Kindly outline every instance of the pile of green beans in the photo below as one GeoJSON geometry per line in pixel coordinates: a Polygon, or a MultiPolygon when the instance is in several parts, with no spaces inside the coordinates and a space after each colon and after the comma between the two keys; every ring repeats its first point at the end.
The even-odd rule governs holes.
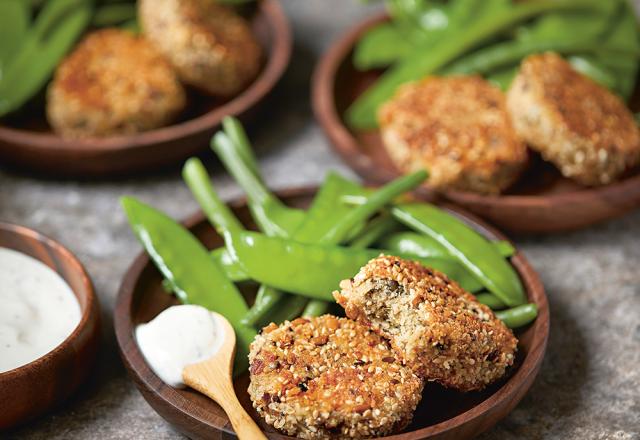
{"type": "MultiPolygon", "coordinates": [[[[251,214],[260,231],[248,231],[217,194],[201,161],[196,158],[189,159],[183,167],[183,177],[210,223],[224,239],[224,247],[208,251],[186,229],[163,214],[130,197],[122,198],[122,204],[134,232],[166,280],[164,285],[183,302],[202,305],[227,317],[238,333],[240,353],[244,355],[257,330],[270,322],[280,322],[300,316],[316,316],[326,313],[334,303],[332,293],[343,279],[350,278],[371,259],[383,254],[414,260],[444,273],[468,291],[478,295],[478,300],[498,312],[497,316],[512,328],[528,325],[537,315],[536,305],[528,304],[518,275],[508,261],[515,251],[510,243],[503,241],[489,241],[454,216],[430,204],[405,201],[403,195],[420,185],[428,175],[423,171],[401,177],[378,189],[365,188],[336,174],[329,174],[307,210],[287,206],[268,190],[261,176],[245,132],[237,120],[226,118],[221,131],[212,138],[212,149],[246,192],[251,214]],[[239,283],[260,283],[255,303],[249,308],[237,287],[239,283]]],[[[246,366],[246,359],[237,358],[236,369],[241,372],[246,366]]]]}
{"type": "Polygon", "coordinates": [[[355,101],[347,111],[346,119],[353,128],[368,129],[377,126],[376,113],[380,105],[390,98],[401,84],[433,75],[480,74],[504,89],[508,88],[523,58],[534,53],[554,51],[566,56],[574,68],[625,98],[630,97],[634,87],[640,54],[640,44],[638,28],[632,7],[627,0],[530,0],[526,1],[496,0],[387,0],[386,4],[391,20],[369,30],[357,44],[353,58],[354,65],[361,70],[388,68],[379,79],[355,101]]]}

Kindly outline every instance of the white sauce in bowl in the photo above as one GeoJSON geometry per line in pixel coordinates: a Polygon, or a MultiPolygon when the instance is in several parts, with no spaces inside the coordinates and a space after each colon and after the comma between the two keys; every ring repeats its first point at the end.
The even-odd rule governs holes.
{"type": "Polygon", "coordinates": [[[181,388],[185,386],[182,377],[182,372],[185,366],[206,360],[214,355],[220,348],[224,340],[224,327],[219,325],[217,314],[203,307],[194,305],[180,305],[167,308],[148,323],[137,325],[135,334],[138,345],[145,359],[153,371],[166,383],[171,386],[181,388]]]}
{"type": "Polygon", "coordinates": [[[11,249],[0,247],[0,373],[20,367],[41,357],[61,344],[73,331],[80,322],[81,314],[80,306],[74,293],[65,281],[53,270],[43,263],[29,256],[11,249]]]}

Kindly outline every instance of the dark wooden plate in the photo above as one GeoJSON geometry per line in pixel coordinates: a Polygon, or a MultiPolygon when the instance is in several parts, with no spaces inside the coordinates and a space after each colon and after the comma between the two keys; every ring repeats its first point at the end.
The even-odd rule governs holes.
{"type": "MultiPolygon", "coordinates": [[[[448,390],[434,384],[426,385],[423,399],[416,412],[413,423],[405,432],[388,438],[399,439],[463,439],[470,438],[488,429],[509,413],[527,392],[539,370],[545,353],[549,329],[549,314],[546,296],[540,280],[523,255],[519,252],[511,259],[526,288],[529,300],[539,306],[539,316],[533,324],[516,333],[520,341],[516,363],[505,379],[482,392],[464,394],[448,390]]],[[[228,418],[217,404],[195,391],[174,389],[164,384],[147,366],[134,338],[134,329],[137,324],[149,321],[165,308],[177,302],[161,286],[162,277],[144,253],[138,256],[126,274],[118,295],[115,310],[115,329],[122,357],[130,375],[147,401],[159,414],[183,433],[194,439],[230,438],[232,432],[228,418]]],[[[199,212],[184,223],[209,248],[221,246],[224,242],[199,212]]],[[[290,438],[276,432],[261,421],[253,409],[247,392],[248,378],[246,374],[235,381],[236,392],[242,404],[273,440],[290,438]]],[[[291,206],[306,207],[317,189],[294,189],[279,193],[284,201],[291,206]]],[[[503,235],[475,218],[454,207],[447,206],[451,211],[487,237],[504,239],[503,235]]],[[[239,201],[231,205],[238,216],[247,226],[253,228],[245,202],[239,201]]]]}
{"type": "Polygon", "coordinates": [[[73,332],[57,347],[43,356],[23,366],[0,374],[0,431],[25,422],[41,414],[64,400],[87,378],[95,359],[99,344],[99,307],[90,278],[82,265],[73,254],[59,243],[33,230],[20,226],[0,222],[0,246],[18,251],[37,259],[58,273],[68,284],[76,296],[81,308],[81,320],[73,332]]]}
{"type": "Polygon", "coordinates": [[[48,126],[44,113],[44,103],[38,102],[23,110],[20,115],[0,123],[0,162],[38,171],[47,175],[89,177],[121,174],[165,166],[193,155],[205,148],[224,116],[235,115],[245,120],[255,112],[257,106],[275,86],[288,65],[292,47],[292,35],[286,15],[277,0],[260,0],[250,19],[254,33],[263,47],[265,54],[265,63],[259,76],[242,92],[230,100],[225,101],[191,91],[188,106],[181,120],[170,126],[133,135],[79,140],[63,138],[54,134],[48,126]]]}
{"type": "MultiPolygon", "coordinates": [[[[631,173],[621,181],[598,188],[585,187],[562,177],[554,167],[537,157],[532,157],[530,166],[517,183],[504,194],[499,196],[486,196],[468,192],[452,191],[437,194],[427,188],[421,189],[418,194],[429,199],[440,197],[450,200],[506,230],[521,232],[555,232],[580,228],[619,216],[640,205],[640,172],[631,173]]],[[[370,28],[389,19],[385,13],[365,21],[351,29],[330,48],[316,67],[313,79],[312,99],[315,115],[335,149],[349,166],[369,182],[377,184],[384,183],[398,176],[399,172],[393,165],[384,148],[377,130],[364,132],[352,131],[343,120],[344,112],[355,99],[375,81],[381,72],[377,71],[362,72],[355,69],[351,61],[353,49],[360,36],[370,28]]],[[[640,102],[640,97],[637,92],[632,107],[637,107],[640,102]]]]}

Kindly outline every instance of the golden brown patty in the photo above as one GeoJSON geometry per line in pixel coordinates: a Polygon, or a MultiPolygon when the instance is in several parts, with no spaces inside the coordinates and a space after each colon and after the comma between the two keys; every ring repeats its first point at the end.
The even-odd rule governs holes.
{"type": "Polygon", "coordinates": [[[442,77],[429,77],[421,81],[401,86],[394,97],[380,108],[378,117],[385,148],[397,167],[405,173],[425,168],[431,172],[427,184],[441,190],[452,189],[485,193],[499,193],[514,182],[527,162],[526,146],[517,137],[506,112],[505,98],[500,90],[478,76],[442,77]]]}
{"type": "Polygon", "coordinates": [[[352,279],[341,281],[341,292],[334,292],[335,299],[345,308],[347,316],[369,326],[375,331],[391,341],[392,346],[405,362],[424,379],[438,382],[445,386],[464,391],[481,389],[504,375],[506,368],[513,364],[517,340],[509,329],[498,319],[488,307],[481,304],[471,295],[441,273],[424,267],[417,263],[388,256],[382,256],[372,260],[352,279]]]}
{"type": "Polygon", "coordinates": [[[240,16],[229,7],[217,4],[214,0],[139,0],[139,15],[144,34],[150,39],[171,62],[177,70],[181,80],[212,94],[222,96],[231,96],[242,90],[258,73],[261,63],[261,49],[245,19],[240,16]]]}
{"type": "Polygon", "coordinates": [[[632,114],[618,97],[573,69],[570,64],[554,53],[528,56],[523,62],[519,73],[509,89],[507,103],[517,132],[534,149],[540,152],[545,159],[554,163],[564,175],[587,185],[605,184],[614,180],[628,168],[637,164],[640,159],[640,136],[632,114]]]}
{"type": "Polygon", "coordinates": [[[307,439],[340,438],[361,438],[381,436],[400,430],[408,424],[421,397],[423,382],[406,367],[397,362],[387,342],[364,326],[348,319],[326,315],[308,319],[300,318],[278,326],[274,324],[267,326],[252,344],[249,357],[251,382],[248,390],[256,410],[270,425],[291,435],[307,439]]]}
{"type": "Polygon", "coordinates": [[[144,39],[124,30],[108,29],[90,33],[58,67],[53,80],[48,89],[47,112],[48,119],[54,130],[66,136],[77,137],[106,136],[139,132],[167,125],[185,106],[185,94],[173,70],[164,58],[144,39]]]}

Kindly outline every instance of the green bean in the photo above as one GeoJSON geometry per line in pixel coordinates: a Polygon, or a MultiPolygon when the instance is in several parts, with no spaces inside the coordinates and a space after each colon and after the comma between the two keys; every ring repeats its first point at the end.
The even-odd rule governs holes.
{"type": "MultiPolygon", "coordinates": [[[[235,234],[227,234],[226,239],[226,246],[233,258],[239,262],[252,279],[288,292],[294,293],[316,299],[332,302],[331,291],[337,288],[342,279],[349,278],[370,260],[382,254],[396,254],[383,250],[365,249],[313,244],[305,244],[277,237],[271,237],[254,232],[246,231],[235,234]]],[[[471,274],[455,261],[435,258],[417,258],[412,258],[424,265],[443,272],[469,291],[476,291],[482,287],[471,274]]],[[[411,258],[404,255],[397,255],[401,257],[411,258]]]]}
{"type": "Polygon", "coordinates": [[[515,4],[511,7],[498,10],[493,16],[484,20],[477,20],[456,34],[456,38],[450,38],[427,51],[422,45],[418,45],[415,49],[400,62],[383,74],[377,82],[360,96],[350,107],[347,112],[347,120],[352,127],[360,129],[376,128],[376,113],[379,106],[393,95],[398,86],[407,82],[417,80],[427,75],[434,73],[464,53],[479,46],[492,37],[516,24],[546,12],[557,10],[590,10],[598,7],[599,0],[540,0],[533,2],[526,2],[515,4]]]}
{"type": "Polygon", "coordinates": [[[135,34],[140,34],[141,32],[141,28],[137,18],[135,19],[129,20],[121,24],[120,27],[122,29],[127,30],[135,34]]]}
{"type": "Polygon", "coordinates": [[[5,0],[0,3],[0,78],[2,78],[4,70],[9,63],[18,51],[21,43],[25,38],[27,34],[30,20],[30,13],[28,5],[20,0],[5,0]]]}
{"type": "Polygon", "coordinates": [[[489,241],[455,217],[432,205],[424,203],[408,203],[394,206],[391,211],[396,219],[412,229],[430,236],[443,245],[456,260],[470,271],[480,283],[510,306],[520,305],[526,301],[522,285],[515,270],[511,267],[489,241]]]}
{"type": "Polygon", "coordinates": [[[380,216],[372,220],[361,233],[354,238],[350,243],[351,247],[358,248],[366,248],[372,245],[384,235],[392,231],[398,227],[398,223],[387,213],[385,213],[380,216]]]}
{"type": "Polygon", "coordinates": [[[92,8],[87,0],[53,0],[47,3],[36,19],[32,29],[21,45],[19,51],[5,70],[0,80],[0,117],[18,109],[34,95],[41,90],[62,58],[68,51],[86,28],[90,21],[92,8]],[[53,24],[57,25],[50,29],[53,24]]]}
{"type": "Polygon", "coordinates": [[[363,71],[387,66],[409,53],[412,48],[412,42],[407,39],[394,23],[384,23],[369,30],[358,42],[354,50],[353,61],[356,68],[363,71]]]}
{"type": "Polygon", "coordinates": [[[92,26],[97,27],[106,27],[113,26],[132,20],[136,18],[136,8],[135,4],[127,3],[117,3],[113,4],[103,5],[96,9],[91,22],[92,26]]]}
{"type": "Polygon", "coordinates": [[[506,92],[509,88],[513,80],[517,74],[519,70],[519,66],[509,66],[492,72],[487,75],[486,79],[495,85],[502,90],[506,92]]]}
{"type": "Polygon", "coordinates": [[[328,309],[328,302],[323,300],[310,300],[306,306],[301,316],[305,317],[309,317],[320,316],[326,313],[328,309]]]}
{"type": "Polygon", "coordinates": [[[496,317],[505,323],[511,329],[522,327],[532,322],[537,317],[538,311],[537,306],[532,303],[524,304],[513,308],[495,312],[496,317]]]}
{"type": "Polygon", "coordinates": [[[640,52],[634,52],[621,47],[613,47],[581,41],[529,41],[525,42],[511,41],[496,44],[477,51],[470,55],[461,59],[442,70],[442,74],[448,75],[481,74],[487,74],[504,66],[512,66],[530,54],[553,51],[563,54],[584,53],[617,53],[621,55],[638,57],[640,52]]]}
{"type": "Polygon", "coordinates": [[[222,122],[222,126],[226,134],[231,140],[234,143],[236,151],[248,169],[250,169],[259,181],[262,181],[259,169],[250,142],[244,129],[238,119],[226,115],[222,122]]]}
{"type": "Polygon", "coordinates": [[[210,257],[204,246],[186,229],[162,213],[130,197],[122,197],[121,202],[132,229],[156,266],[171,285],[176,295],[183,303],[196,304],[221,314],[227,318],[235,330],[239,340],[235,362],[236,374],[246,369],[248,349],[256,334],[254,329],[241,324],[240,320],[247,310],[243,297],[233,284],[225,276],[222,270],[210,257]]]}
{"type": "Polygon", "coordinates": [[[506,304],[495,295],[487,292],[479,293],[479,294],[475,295],[477,300],[481,303],[488,306],[493,310],[505,309],[506,304]]]}
{"type": "Polygon", "coordinates": [[[211,146],[227,169],[246,192],[249,199],[249,205],[254,219],[261,229],[270,234],[284,237],[288,237],[288,231],[293,231],[300,225],[305,215],[303,211],[287,207],[267,190],[265,186],[244,161],[238,153],[234,142],[225,132],[217,132],[212,139],[211,146]]]}
{"type": "Polygon", "coordinates": [[[197,158],[190,158],[183,166],[182,174],[185,181],[205,214],[218,233],[218,234],[223,235],[228,232],[235,232],[243,230],[244,227],[237,218],[219,197],[212,187],[209,176],[202,162],[197,158]]]}
{"type": "Polygon", "coordinates": [[[575,70],[590,78],[604,87],[613,90],[615,90],[617,86],[617,80],[614,74],[604,67],[603,67],[596,62],[594,58],[583,56],[570,56],[567,60],[575,70]]]}

